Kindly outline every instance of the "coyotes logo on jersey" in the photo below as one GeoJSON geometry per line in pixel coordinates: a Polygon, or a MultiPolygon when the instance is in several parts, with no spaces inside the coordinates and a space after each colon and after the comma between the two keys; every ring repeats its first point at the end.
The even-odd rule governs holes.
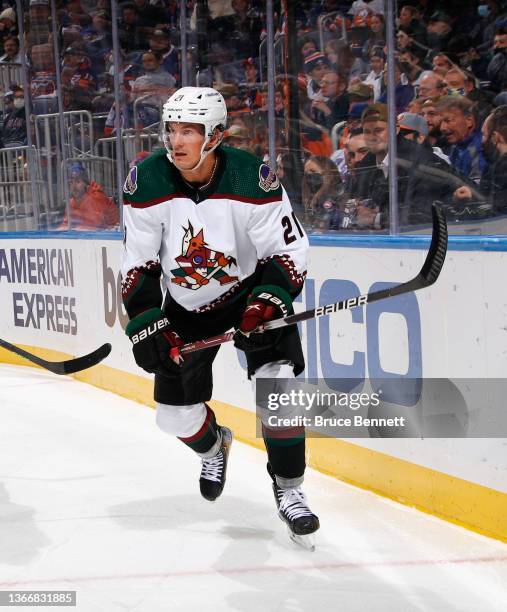
{"type": "Polygon", "coordinates": [[[224,285],[236,282],[239,278],[228,274],[223,270],[227,266],[236,265],[236,259],[230,256],[226,258],[222,252],[211,250],[204,240],[203,228],[195,235],[193,225],[188,221],[188,228],[183,228],[185,233],[182,242],[181,254],[175,258],[180,267],[170,271],[174,276],[171,282],[188,289],[196,290],[209,283],[212,279],[224,285]]]}

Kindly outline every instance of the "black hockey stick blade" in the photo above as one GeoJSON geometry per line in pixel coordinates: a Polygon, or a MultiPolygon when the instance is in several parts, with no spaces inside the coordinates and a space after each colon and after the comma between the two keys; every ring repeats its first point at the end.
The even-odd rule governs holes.
{"type": "Polygon", "coordinates": [[[18,355],[47,370],[59,375],[72,374],[90,368],[99,363],[109,355],[111,351],[111,344],[107,343],[87,355],[59,362],[54,362],[45,360],[22,349],[0,338],[0,346],[18,355]]]}

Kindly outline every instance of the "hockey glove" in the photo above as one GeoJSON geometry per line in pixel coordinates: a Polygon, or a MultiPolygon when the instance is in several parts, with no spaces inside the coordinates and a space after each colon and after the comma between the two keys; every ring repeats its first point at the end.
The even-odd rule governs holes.
{"type": "Polygon", "coordinates": [[[178,350],[183,344],[182,339],[171,327],[168,319],[161,309],[154,308],[140,314],[129,322],[126,328],[126,332],[133,344],[133,352],[136,364],[149,373],[168,373],[173,374],[177,372],[183,361],[183,357],[178,350]]]}
{"type": "Polygon", "coordinates": [[[292,313],[292,303],[289,295],[283,288],[272,285],[264,285],[254,289],[248,299],[246,308],[242,316],[238,331],[235,336],[235,345],[242,350],[259,350],[276,344],[280,336],[280,330],[255,333],[256,329],[261,325],[271,320],[284,317],[292,313]]]}

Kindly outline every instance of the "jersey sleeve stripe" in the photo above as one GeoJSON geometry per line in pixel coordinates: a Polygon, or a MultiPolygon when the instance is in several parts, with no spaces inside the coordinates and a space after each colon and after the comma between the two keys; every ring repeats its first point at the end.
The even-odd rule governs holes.
{"type": "Polygon", "coordinates": [[[233,200],[241,202],[248,203],[255,205],[260,205],[272,203],[282,203],[281,194],[270,196],[272,197],[260,198],[242,196],[237,194],[221,193],[216,193],[209,196],[208,199],[226,199],[233,200]]]}
{"type": "Polygon", "coordinates": [[[130,206],[133,208],[147,208],[161,203],[167,201],[181,197],[187,197],[182,193],[177,192],[175,193],[168,194],[161,197],[149,200],[142,202],[138,202],[130,200],[124,195],[124,206],[130,206]]]}

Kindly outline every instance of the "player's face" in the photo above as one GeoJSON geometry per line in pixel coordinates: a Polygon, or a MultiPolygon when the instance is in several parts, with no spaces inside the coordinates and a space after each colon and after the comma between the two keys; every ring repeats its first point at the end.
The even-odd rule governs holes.
{"type": "Polygon", "coordinates": [[[194,168],[200,160],[202,146],[205,139],[203,126],[197,124],[172,122],[167,125],[167,130],[172,150],[172,155],[174,162],[178,169],[183,170],[190,170],[194,168]]]}

